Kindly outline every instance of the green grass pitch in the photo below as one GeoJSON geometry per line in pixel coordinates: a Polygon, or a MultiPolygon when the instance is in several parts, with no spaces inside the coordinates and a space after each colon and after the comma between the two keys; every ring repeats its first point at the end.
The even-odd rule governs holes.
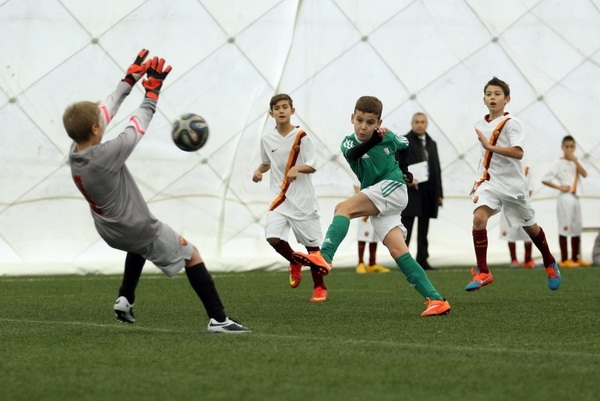
{"type": "Polygon", "coordinates": [[[493,266],[494,283],[470,294],[463,289],[471,277],[467,267],[446,267],[428,273],[433,284],[452,303],[451,315],[422,318],[423,300],[396,268],[392,273],[356,275],[352,269],[335,269],[326,279],[330,294],[328,303],[310,304],[312,285],[309,272],[305,271],[303,284],[295,289],[288,288],[286,272],[213,273],[213,277],[229,314],[253,330],[249,335],[206,334],[207,317],[183,274],[170,279],[159,275],[143,275],[137,293],[134,326],[116,322],[111,309],[120,283],[120,276],[1,277],[0,287],[0,400],[309,400],[600,400],[600,268],[562,269],[563,283],[558,291],[549,291],[544,270],[516,270],[493,266]]]}

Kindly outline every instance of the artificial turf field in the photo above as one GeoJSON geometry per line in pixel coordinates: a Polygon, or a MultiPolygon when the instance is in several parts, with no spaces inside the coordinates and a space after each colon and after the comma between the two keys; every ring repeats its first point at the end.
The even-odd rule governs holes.
{"type": "Polygon", "coordinates": [[[600,400],[600,268],[562,269],[563,283],[558,291],[549,291],[544,270],[514,270],[504,267],[492,267],[495,283],[469,294],[462,289],[471,278],[467,267],[446,267],[428,273],[432,282],[453,307],[448,316],[420,318],[424,302],[397,269],[391,273],[358,275],[351,269],[335,269],[326,279],[330,294],[328,303],[310,304],[311,286],[310,272],[305,272],[301,287],[289,289],[286,272],[212,273],[229,314],[253,330],[251,334],[233,335],[206,334],[206,315],[183,274],[170,279],[160,275],[142,275],[137,295],[134,326],[116,322],[111,309],[121,276],[0,277],[0,400],[9,400],[376,400],[600,400]]]}

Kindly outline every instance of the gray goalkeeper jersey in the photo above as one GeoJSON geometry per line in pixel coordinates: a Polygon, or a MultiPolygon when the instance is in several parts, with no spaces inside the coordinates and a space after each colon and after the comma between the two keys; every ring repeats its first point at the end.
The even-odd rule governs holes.
{"type": "MultiPolygon", "coordinates": [[[[151,120],[156,108],[156,100],[145,97],[139,108],[135,110],[123,132],[113,139],[88,148],[80,152],[76,152],[76,143],[72,144],[69,155],[71,170],[74,182],[88,202],[97,231],[110,247],[126,251],[135,252],[147,246],[156,239],[163,223],[154,217],[125,163],[127,159],[143,136],[151,120]]],[[[131,85],[121,81],[116,89],[99,107],[106,128],[124,100],[131,91],[131,85]]]]}

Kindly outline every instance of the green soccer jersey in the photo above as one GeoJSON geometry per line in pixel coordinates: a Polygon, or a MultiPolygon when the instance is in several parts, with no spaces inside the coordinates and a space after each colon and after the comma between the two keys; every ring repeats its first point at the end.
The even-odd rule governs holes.
{"type": "Polygon", "coordinates": [[[345,137],[341,145],[342,152],[348,163],[360,182],[361,190],[374,184],[386,180],[398,181],[405,184],[404,178],[396,160],[395,155],[396,151],[404,149],[408,147],[408,139],[404,136],[400,136],[390,131],[388,131],[380,143],[376,145],[365,154],[358,161],[349,160],[347,156],[348,150],[362,143],[356,139],[355,133],[345,137]]]}

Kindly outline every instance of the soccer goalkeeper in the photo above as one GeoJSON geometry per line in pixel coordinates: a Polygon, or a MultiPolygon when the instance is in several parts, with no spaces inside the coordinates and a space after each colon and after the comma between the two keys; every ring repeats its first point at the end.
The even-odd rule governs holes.
{"type": "Polygon", "coordinates": [[[89,204],[92,217],[97,231],[109,246],[127,252],[123,278],[118,297],[114,305],[114,311],[118,320],[129,323],[135,323],[133,312],[135,292],[145,261],[150,260],[169,277],[174,276],[184,268],[190,283],[203,304],[209,318],[208,332],[219,333],[244,333],[249,331],[246,327],[227,317],[215,285],[196,247],[177,234],[173,229],[153,216],[125,163],[146,132],[155,110],[163,82],[171,70],[171,66],[166,66],[164,59],[155,57],[145,62],[149,50],[142,49],[129,69],[125,77],[103,103],[84,101],[77,102],[67,107],[63,115],[63,123],[69,137],[74,141],[70,148],[69,159],[73,180],[80,191],[89,204]],[[133,113],[127,126],[116,138],[102,142],[105,129],[136,82],[146,74],[142,84],[146,92],[142,103],[133,113]]]}

